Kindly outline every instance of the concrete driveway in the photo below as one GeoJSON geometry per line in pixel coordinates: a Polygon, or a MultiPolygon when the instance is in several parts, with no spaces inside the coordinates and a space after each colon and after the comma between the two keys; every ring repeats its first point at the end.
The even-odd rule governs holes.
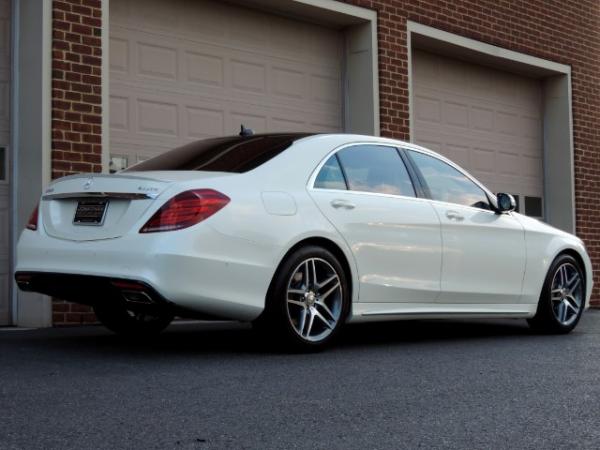
{"type": "Polygon", "coordinates": [[[155,341],[140,343],[125,342],[98,326],[25,331],[0,331],[0,449],[98,448],[291,449],[297,448],[340,449],[456,448],[487,449],[600,448],[600,311],[589,311],[573,334],[565,336],[543,336],[530,333],[524,321],[404,322],[350,326],[333,349],[322,353],[305,355],[278,354],[265,350],[247,326],[227,323],[211,324],[202,323],[173,325],[155,341]]]}

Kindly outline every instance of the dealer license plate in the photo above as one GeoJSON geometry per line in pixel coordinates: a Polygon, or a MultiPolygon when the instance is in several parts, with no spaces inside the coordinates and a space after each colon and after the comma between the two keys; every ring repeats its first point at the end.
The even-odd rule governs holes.
{"type": "Polygon", "coordinates": [[[100,226],[103,224],[108,204],[108,200],[104,199],[100,200],[92,199],[94,200],[80,200],[78,203],[73,222],[76,225],[91,225],[100,226]]]}

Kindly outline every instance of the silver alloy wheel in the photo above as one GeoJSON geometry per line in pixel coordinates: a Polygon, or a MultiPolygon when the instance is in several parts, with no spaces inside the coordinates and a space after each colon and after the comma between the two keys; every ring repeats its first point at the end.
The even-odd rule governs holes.
{"type": "Polygon", "coordinates": [[[321,341],[331,334],[341,317],[343,304],[343,289],[340,278],[333,266],[325,260],[320,258],[309,258],[300,263],[293,272],[288,282],[287,295],[287,314],[292,327],[299,336],[308,341],[315,342],[321,341]]]}
{"type": "Polygon", "coordinates": [[[574,264],[566,262],[559,266],[555,272],[551,287],[551,304],[553,313],[560,324],[564,326],[569,326],[576,320],[582,307],[583,297],[583,285],[580,272],[574,264]]]}

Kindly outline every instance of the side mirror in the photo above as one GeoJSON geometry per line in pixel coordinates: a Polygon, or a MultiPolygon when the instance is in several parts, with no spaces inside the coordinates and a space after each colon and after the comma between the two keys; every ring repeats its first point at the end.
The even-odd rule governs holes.
{"type": "Polygon", "coordinates": [[[515,198],[511,195],[506,193],[497,193],[497,209],[499,213],[514,211],[516,208],[516,202],[515,198]]]}

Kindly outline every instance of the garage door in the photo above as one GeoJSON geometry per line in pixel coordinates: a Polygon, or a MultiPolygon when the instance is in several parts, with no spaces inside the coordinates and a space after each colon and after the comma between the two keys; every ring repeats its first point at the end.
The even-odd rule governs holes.
{"type": "Polygon", "coordinates": [[[540,82],[533,79],[420,51],[413,50],[414,126],[415,142],[440,153],[451,159],[466,169],[493,191],[513,193],[518,197],[520,211],[536,217],[542,217],[543,174],[542,155],[542,95],[540,82]]]}
{"type": "Polygon", "coordinates": [[[11,21],[10,0],[0,0],[0,325],[6,325],[9,321],[10,289],[9,264],[10,243],[9,234],[9,194],[8,165],[10,134],[10,92],[11,64],[11,21]]]}
{"type": "Polygon", "coordinates": [[[341,75],[343,42],[340,32],[331,29],[221,2],[185,0],[119,0],[110,4],[110,115],[111,153],[116,163],[125,162],[130,165],[183,143],[208,137],[238,133],[241,123],[259,132],[286,131],[337,131],[342,129],[342,102],[341,75]]]}

